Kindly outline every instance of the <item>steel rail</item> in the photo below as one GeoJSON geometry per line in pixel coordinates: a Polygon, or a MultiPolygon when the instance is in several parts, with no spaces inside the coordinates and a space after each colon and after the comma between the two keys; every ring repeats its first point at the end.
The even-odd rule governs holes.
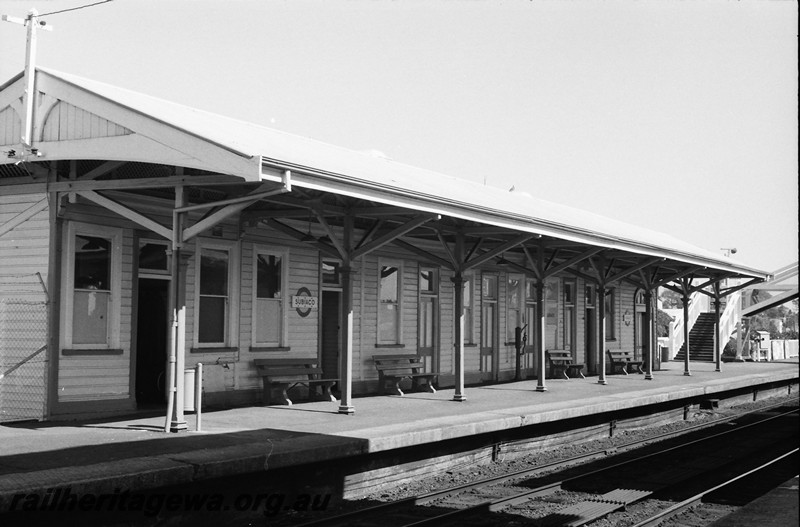
{"type": "MultiPolygon", "coordinates": [[[[402,507],[421,505],[466,491],[507,482],[511,480],[523,478],[537,473],[583,462],[606,458],[644,445],[678,437],[689,433],[718,425],[756,413],[766,411],[786,405],[785,401],[746,412],[687,427],[681,430],[665,433],[615,446],[611,448],[606,448],[510,473],[427,493],[369,507],[335,516],[303,523],[298,527],[311,527],[345,522],[358,517],[402,507]]],[[[527,501],[537,496],[557,491],[562,483],[608,469],[639,460],[701,441],[734,432],[733,429],[702,439],[617,464],[552,484],[537,488],[518,495],[499,500],[480,504],[464,510],[473,511],[482,508],[493,511],[527,501]],[[506,501],[505,505],[499,504],[506,501]]],[[[797,411],[793,410],[778,416],[774,416],[749,425],[744,425],[737,430],[767,421],[797,411]]],[[[461,514],[462,510],[457,510],[434,518],[440,519],[461,514]]],[[[424,525],[427,519],[407,526],[424,525]]]]}
{"type": "Polygon", "coordinates": [[[796,448],[788,452],[781,455],[747,472],[701,492],[674,505],[636,524],[631,527],[654,527],[667,520],[700,503],[705,496],[710,493],[728,485],[740,479],[762,470],[771,465],[779,461],[800,451],[800,448],[796,448]]]}
{"type": "Polygon", "coordinates": [[[795,409],[765,419],[703,438],[631,459],[587,472],[507,497],[489,501],[408,524],[404,524],[403,527],[420,527],[428,525],[437,525],[445,520],[465,514],[482,510],[498,511],[512,505],[518,505],[538,496],[560,490],[563,484],[597,474],[615,469],[672,451],[682,449],[688,446],[718,438],[747,429],[790,414],[800,411],[795,409]]]}

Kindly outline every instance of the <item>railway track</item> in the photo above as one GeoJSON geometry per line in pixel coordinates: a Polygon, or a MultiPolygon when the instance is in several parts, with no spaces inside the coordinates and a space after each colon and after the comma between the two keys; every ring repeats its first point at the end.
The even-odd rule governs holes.
{"type": "Polygon", "coordinates": [[[727,481],[740,475],[744,467],[753,471],[755,462],[769,465],[764,453],[773,451],[777,444],[797,445],[797,409],[768,415],[783,404],[716,420],[682,430],[617,446],[612,452],[606,449],[511,473],[321,519],[303,524],[308,527],[314,525],[413,526],[458,524],[471,526],[524,523],[545,526],[586,525],[619,511],[655,498],[660,505],[648,509],[669,509],[676,502],[692,499],[713,487],[719,494],[727,481]],[[711,433],[709,427],[731,426],[727,431],[711,433]]]}

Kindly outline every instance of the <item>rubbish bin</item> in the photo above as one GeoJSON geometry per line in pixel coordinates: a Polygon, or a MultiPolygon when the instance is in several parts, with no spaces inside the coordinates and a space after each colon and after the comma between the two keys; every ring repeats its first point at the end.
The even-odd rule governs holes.
{"type": "Polygon", "coordinates": [[[195,411],[195,386],[196,374],[195,369],[185,369],[184,374],[184,412],[191,412],[195,411]]]}
{"type": "Polygon", "coordinates": [[[669,362],[670,358],[669,355],[669,347],[662,346],[660,349],[661,351],[661,362],[669,362]]]}

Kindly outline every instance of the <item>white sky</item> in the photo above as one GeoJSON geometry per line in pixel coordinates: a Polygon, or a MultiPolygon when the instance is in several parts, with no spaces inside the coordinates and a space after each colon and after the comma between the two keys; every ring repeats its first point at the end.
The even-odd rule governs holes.
{"type": "MultiPolygon", "coordinates": [[[[591,1],[297,0],[115,0],[111,3],[43,17],[56,30],[39,34],[40,65],[358,150],[376,149],[395,160],[503,188],[514,186],[531,194],[672,234],[711,251],[737,247],[736,260],[769,272],[798,259],[798,168],[797,1],[604,1],[591,1]]],[[[16,24],[0,23],[0,84],[24,68],[25,30],[16,24]]],[[[98,0],[0,0],[0,13],[24,18],[31,6],[44,13],[81,6],[98,0]]]]}

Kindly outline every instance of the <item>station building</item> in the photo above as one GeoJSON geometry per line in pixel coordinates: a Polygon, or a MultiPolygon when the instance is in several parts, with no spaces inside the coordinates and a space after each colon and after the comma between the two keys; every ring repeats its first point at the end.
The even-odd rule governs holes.
{"type": "MultiPolygon", "coordinates": [[[[34,74],[19,74],[0,87],[0,353],[44,357],[41,397],[42,419],[55,419],[120,414],[151,405],[163,405],[169,394],[183,391],[183,376],[170,374],[203,363],[204,400],[210,404],[253,404],[266,401],[255,358],[313,358],[329,378],[339,378],[330,411],[348,414],[357,410],[357,396],[379,392],[374,357],[402,353],[420,355],[427,371],[439,373],[437,386],[454,388],[454,400],[466,400],[470,384],[538,377],[538,390],[546,391],[546,350],[567,350],[587,373],[606,383],[607,350],[628,350],[645,363],[647,376],[653,375],[655,291],[661,286],[675,287],[687,295],[703,290],[719,301],[736,288],[720,285],[732,277],[747,285],[766,279],[768,274],[667,235],[518,192],[497,189],[206,112],[50,69],[37,68],[34,74]],[[15,308],[38,302],[42,308],[19,323],[12,323],[15,308]],[[41,330],[30,330],[35,319],[42,322],[41,330]],[[526,338],[518,353],[518,335],[526,338]]],[[[5,361],[6,371],[20,364],[5,361]]]]}

